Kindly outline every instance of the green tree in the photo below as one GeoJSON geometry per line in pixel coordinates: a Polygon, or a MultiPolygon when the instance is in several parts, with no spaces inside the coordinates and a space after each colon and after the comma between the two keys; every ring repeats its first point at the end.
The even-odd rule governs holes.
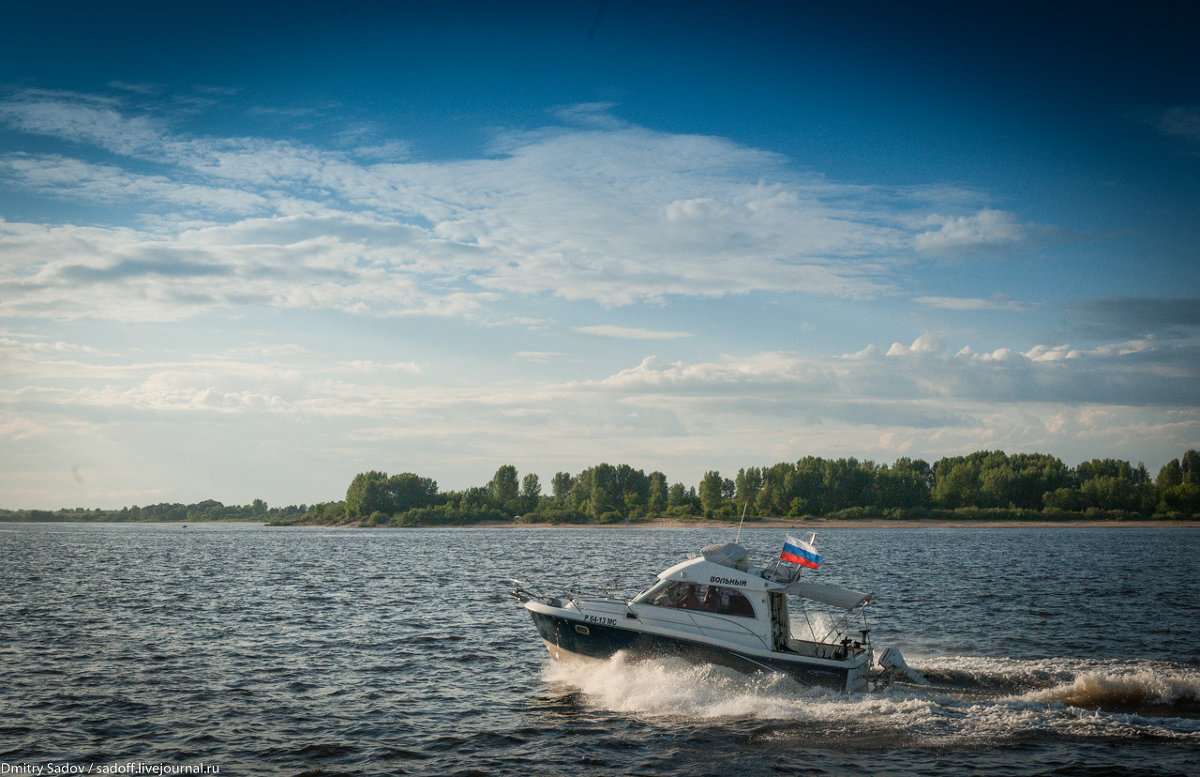
{"type": "Polygon", "coordinates": [[[516,467],[512,465],[502,465],[496,472],[490,484],[492,495],[496,502],[503,505],[518,498],[520,486],[516,467]]]}
{"type": "Polygon", "coordinates": [[[619,491],[616,468],[606,463],[602,463],[590,469],[588,480],[591,486],[587,511],[593,518],[599,519],[609,513],[617,512],[619,491]]]}
{"type": "Polygon", "coordinates": [[[757,506],[757,499],[763,485],[763,477],[762,470],[757,467],[739,469],[735,482],[735,497],[739,514],[748,506],[757,506]]]}
{"type": "Polygon", "coordinates": [[[797,462],[792,471],[787,477],[785,486],[786,514],[797,517],[807,512],[818,514],[826,513],[832,511],[831,502],[826,488],[825,473],[825,460],[819,457],[807,456],[797,462]]]}
{"type": "Polygon", "coordinates": [[[346,496],[346,514],[352,517],[367,518],[377,512],[387,516],[395,515],[413,509],[429,506],[437,503],[439,496],[436,481],[410,473],[403,473],[391,476],[378,470],[357,474],[349,486],[346,496]]]}
{"type": "Polygon", "coordinates": [[[531,473],[523,477],[522,484],[521,497],[527,503],[526,510],[532,510],[536,509],[541,493],[541,487],[538,475],[531,473]]]}
{"type": "Polygon", "coordinates": [[[1128,462],[1109,458],[1107,459],[1094,459],[1078,464],[1074,471],[1074,477],[1078,484],[1100,477],[1107,477],[1133,479],[1133,469],[1128,462]]]}
{"type": "Polygon", "coordinates": [[[387,512],[394,514],[402,513],[410,510],[434,505],[440,500],[436,481],[410,473],[401,473],[388,478],[386,488],[387,512]]]}
{"type": "Polygon", "coordinates": [[[896,460],[891,467],[883,467],[877,474],[878,505],[885,509],[911,509],[928,507],[933,480],[933,471],[929,464],[923,460],[911,460],[905,456],[896,460]]]}
{"type": "Polygon", "coordinates": [[[677,482],[671,485],[668,491],[668,507],[681,507],[687,503],[688,494],[686,486],[682,483],[677,482]]]}
{"type": "Polygon", "coordinates": [[[1190,483],[1185,483],[1166,489],[1161,495],[1160,512],[1178,513],[1193,517],[1200,515],[1200,486],[1190,483]]]}
{"type": "Polygon", "coordinates": [[[1086,481],[1079,487],[1079,503],[1083,509],[1091,507],[1097,509],[1139,511],[1141,504],[1141,499],[1131,479],[1111,476],[1099,476],[1086,481]]]}
{"type": "Polygon", "coordinates": [[[822,508],[824,513],[855,507],[872,505],[876,502],[875,493],[875,466],[873,462],[860,462],[853,457],[848,459],[829,460],[823,461],[821,488],[824,497],[822,508]]]}
{"type": "Polygon", "coordinates": [[[787,514],[792,497],[789,493],[789,487],[795,476],[795,466],[789,463],[778,463],[762,471],[762,482],[757,500],[757,509],[760,514],[765,515],[782,516],[787,514]]]}
{"type": "Polygon", "coordinates": [[[387,492],[386,485],[387,477],[386,473],[378,471],[369,471],[355,476],[347,490],[345,504],[346,514],[352,517],[366,517],[375,512],[387,512],[387,492]]]}
{"type": "MultiPolygon", "coordinates": [[[[1012,472],[1005,496],[1006,500],[1003,506],[1011,506],[1023,509],[1037,510],[1041,508],[1043,495],[1047,492],[1069,486],[1072,480],[1070,471],[1062,461],[1056,457],[1047,454],[1031,453],[1021,453],[1008,457],[1008,464],[1012,472]]],[[[1129,464],[1123,462],[1127,471],[1129,464]]]]}
{"type": "Polygon", "coordinates": [[[723,490],[724,483],[719,471],[710,471],[705,473],[699,485],[699,493],[701,508],[705,514],[710,516],[719,510],[724,505],[723,490]]]}
{"type": "Polygon", "coordinates": [[[656,471],[650,474],[647,490],[648,502],[648,509],[655,514],[662,514],[667,508],[669,503],[667,479],[664,473],[656,471]]]}
{"type": "Polygon", "coordinates": [[[933,502],[936,506],[949,509],[972,506],[979,506],[979,490],[980,454],[972,454],[972,457],[961,457],[943,458],[934,465],[935,483],[931,494],[933,502]]]}
{"type": "Polygon", "coordinates": [[[552,490],[553,496],[556,502],[565,502],[569,499],[575,480],[568,472],[557,472],[552,479],[552,490]]]}
{"type": "Polygon", "coordinates": [[[636,469],[628,465],[622,464],[615,467],[615,487],[619,499],[622,515],[626,517],[635,510],[644,509],[648,503],[649,479],[642,470],[636,469]]]}
{"type": "Polygon", "coordinates": [[[1182,458],[1181,465],[1181,474],[1182,482],[1186,484],[1200,485],[1200,453],[1193,449],[1189,449],[1182,458]]]}
{"type": "Polygon", "coordinates": [[[1178,459],[1174,459],[1161,468],[1156,480],[1156,484],[1160,491],[1183,484],[1183,473],[1180,461],[1178,459]]]}

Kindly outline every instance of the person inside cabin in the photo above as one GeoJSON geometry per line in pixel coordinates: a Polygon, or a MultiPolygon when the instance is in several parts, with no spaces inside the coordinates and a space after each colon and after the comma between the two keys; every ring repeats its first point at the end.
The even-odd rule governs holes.
{"type": "Polygon", "coordinates": [[[695,593],[694,588],[691,584],[684,584],[684,590],[683,595],[678,606],[685,609],[700,609],[700,603],[695,593]]]}
{"type": "Polygon", "coordinates": [[[704,596],[702,604],[702,609],[711,612],[717,612],[718,608],[718,594],[716,586],[709,585],[704,596]]]}

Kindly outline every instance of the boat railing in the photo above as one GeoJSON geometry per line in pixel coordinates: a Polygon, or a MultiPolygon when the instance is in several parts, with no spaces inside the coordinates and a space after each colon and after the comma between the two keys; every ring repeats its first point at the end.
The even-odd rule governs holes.
{"type": "Polygon", "coordinates": [[[769,581],[774,582],[790,582],[796,579],[803,567],[783,562],[776,553],[751,552],[746,558],[749,563],[749,572],[769,581]]]}

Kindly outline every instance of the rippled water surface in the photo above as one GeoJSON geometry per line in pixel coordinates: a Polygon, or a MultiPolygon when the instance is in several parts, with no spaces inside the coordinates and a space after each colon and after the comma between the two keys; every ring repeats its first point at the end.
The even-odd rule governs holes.
{"type": "MultiPolygon", "coordinates": [[[[577,529],[348,530],[243,526],[0,524],[0,770],[18,766],[209,765],[224,775],[627,775],[823,774],[942,775],[979,774],[1200,775],[1200,532],[1196,529],[878,529],[822,531],[816,542],[826,561],[812,579],[875,591],[872,616],[876,647],[895,645],[931,682],[848,696],[801,688],[778,675],[745,676],[720,668],[616,657],[605,664],[552,663],[523,609],[506,594],[509,577],[549,592],[613,587],[631,594],[703,544],[733,539],[727,530],[577,529]]],[[[767,554],[781,546],[784,530],[746,529],[742,543],[767,554]]]]}

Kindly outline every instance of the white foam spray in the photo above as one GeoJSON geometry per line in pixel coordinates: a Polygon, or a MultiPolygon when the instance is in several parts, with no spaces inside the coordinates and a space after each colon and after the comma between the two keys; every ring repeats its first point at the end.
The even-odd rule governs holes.
{"type": "Polygon", "coordinates": [[[875,692],[847,695],[820,688],[806,688],[779,674],[746,675],[724,667],[691,664],[679,659],[639,660],[620,653],[606,661],[551,661],[543,675],[548,683],[578,690],[587,706],[666,723],[683,720],[699,724],[734,719],[790,724],[772,730],[771,737],[787,737],[802,729],[804,737],[834,741],[889,742],[924,746],[983,745],[1043,736],[1073,736],[1114,738],[1157,738],[1200,743],[1200,668],[1143,661],[1092,661],[1069,659],[1030,661],[968,657],[915,658],[913,667],[931,676],[932,686],[898,685],[875,692]]]}

